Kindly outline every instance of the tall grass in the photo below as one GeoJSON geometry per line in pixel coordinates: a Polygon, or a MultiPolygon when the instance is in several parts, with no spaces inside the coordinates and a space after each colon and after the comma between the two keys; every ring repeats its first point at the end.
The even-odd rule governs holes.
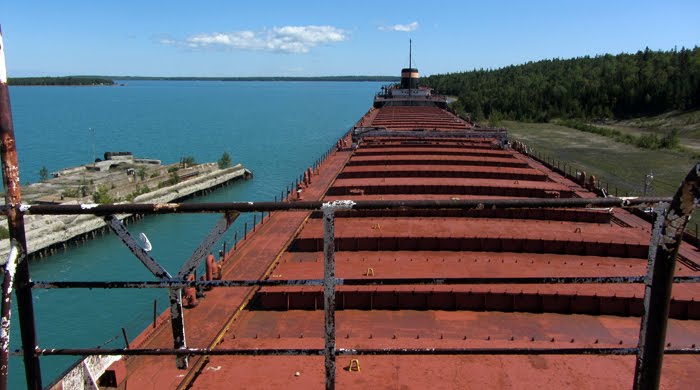
{"type": "Polygon", "coordinates": [[[681,150],[680,141],[677,128],[669,131],[661,137],[656,134],[648,134],[637,136],[631,134],[627,134],[615,129],[605,128],[592,125],[575,120],[564,120],[557,123],[561,125],[582,131],[607,137],[619,142],[635,146],[640,148],[652,150],[664,149],[677,150],[681,150]]]}

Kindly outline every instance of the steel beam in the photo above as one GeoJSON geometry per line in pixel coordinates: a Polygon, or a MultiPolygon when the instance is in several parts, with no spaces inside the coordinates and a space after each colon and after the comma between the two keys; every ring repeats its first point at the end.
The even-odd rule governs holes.
{"type": "Polygon", "coordinates": [[[239,213],[234,211],[235,212],[226,212],[223,218],[221,218],[208,234],[192,255],[182,266],[177,274],[176,279],[185,279],[192,273],[211,250],[212,247],[219,241],[239,215],[239,213]]]}
{"type": "Polygon", "coordinates": [[[122,241],[129,249],[142,263],[156,278],[162,281],[169,280],[171,279],[171,275],[145,251],[124,225],[116,216],[112,215],[105,218],[106,223],[111,229],[122,241]]]}
{"type": "MultiPolygon", "coordinates": [[[[637,348],[626,348],[621,348],[396,348],[374,349],[358,349],[336,348],[336,356],[359,355],[489,355],[633,355],[637,353],[637,348]]],[[[36,350],[36,355],[45,356],[114,355],[139,356],[164,356],[185,353],[192,356],[210,355],[215,356],[283,356],[314,355],[319,356],[325,354],[325,349],[269,349],[201,348],[171,349],[167,348],[143,349],[119,349],[87,348],[83,349],[73,348],[41,348],[36,350]]],[[[700,348],[669,348],[664,351],[665,354],[674,355],[700,355],[700,348]]],[[[11,355],[21,355],[22,351],[17,350],[11,355]]]]}
{"type": "Polygon", "coordinates": [[[662,203],[656,209],[657,214],[649,250],[648,273],[645,281],[644,310],[641,322],[634,381],[634,388],[640,390],[657,389],[660,383],[665,341],[676,260],[686,225],[694,208],[700,201],[700,162],[688,174],[676,193],[670,204],[662,203]]]}
{"type": "MultiPolygon", "coordinates": [[[[645,282],[645,276],[602,276],[600,277],[505,277],[483,278],[477,277],[455,278],[396,278],[392,279],[376,278],[335,278],[336,287],[342,285],[346,286],[411,285],[456,285],[479,284],[633,284],[645,282]]],[[[275,286],[321,286],[325,283],[323,279],[258,280],[224,280],[202,281],[183,281],[174,279],[161,281],[34,281],[30,283],[34,289],[85,288],[91,289],[100,288],[173,288],[196,287],[241,287],[262,286],[266,287],[275,286]]],[[[700,276],[673,276],[673,283],[700,283],[700,276]]]]}
{"type": "Polygon", "coordinates": [[[336,211],[351,209],[356,204],[351,201],[335,201],[322,204],[321,209],[323,211],[324,229],[324,315],[325,322],[324,325],[324,348],[326,387],[327,390],[335,390],[336,352],[335,306],[335,289],[336,285],[335,270],[335,261],[334,257],[335,251],[334,216],[336,211]]]}
{"type": "MultiPolygon", "coordinates": [[[[26,205],[16,204],[0,206],[0,213],[8,214],[11,209],[21,210],[25,215],[75,215],[88,214],[104,216],[115,214],[145,214],[196,213],[224,213],[228,211],[249,212],[267,212],[291,210],[319,210],[324,206],[322,201],[299,201],[297,202],[249,202],[203,203],[123,204],[42,205],[26,205]]],[[[516,199],[476,199],[454,200],[378,200],[353,202],[352,209],[362,210],[409,209],[480,209],[489,208],[493,209],[512,208],[548,208],[552,207],[569,208],[604,207],[648,207],[660,202],[669,202],[672,198],[664,197],[608,197],[606,198],[538,198],[516,199]]]]}
{"type": "MultiPolygon", "coordinates": [[[[179,350],[183,350],[187,348],[184,319],[184,313],[182,305],[182,288],[170,288],[169,293],[170,312],[171,318],[171,324],[173,336],[173,347],[179,350]]],[[[176,354],[176,365],[178,369],[186,369],[188,366],[188,356],[185,354],[176,354]]]]}
{"type": "MultiPolygon", "coordinates": [[[[112,215],[105,218],[108,225],[114,232],[131,251],[161,283],[172,282],[182,282],[181,280],[173,279],[167,271],[145,251],[117,217],[112,215]]],[[[170,287],[169,297],[172,333],[173,333],[173,348],[180,349],[186,348],[186,340],[183,309],[182,304],[182,289],[179,287],[170,287]]],[[[188,366],[188,359],[187,355],[177,355],[176,360],[176,364],[179,369],[186,369],[188,366]]]]}
{"type": "Polygon", "coordinates": [[[324,309],[324,346],[326,389],[331,390],[335,389],[336,354],[335,353],[336,348],[335,325],[335,266],[334,256],[335,248],[334,225],[334,209],[330,207],[323,208],[324,234],[324,309]]]}
{"type": "MultiPolygon", "coordinates": [[[[14,240],[18,246],[20,259],[27,251],[24,218],[21,208],[21,192],[18,161],[7,80],[4,49],[1,28],[0,30],[0,155],[5,193],[5,205],[8,222],[10,239],[14,240]]],[[[23,349],[26,381],[28,389],[42,389],[42,384],[39,357],[33,353],[36,346],[36,330],[28,264],[26,260],[19,262],[14,273],[14,277],[23,349]]],[[[12,290],[4,285],[11,280],[10,274],[12,270],[6,264],[3,280],[2,327],[9,329],[9,312],[5,315],[5,309],[11,305],[11,296],[5,294],[12,290]]],[[[3,350],[0,354],[0,390],[7,389],[7,351],[3,350]]]]}

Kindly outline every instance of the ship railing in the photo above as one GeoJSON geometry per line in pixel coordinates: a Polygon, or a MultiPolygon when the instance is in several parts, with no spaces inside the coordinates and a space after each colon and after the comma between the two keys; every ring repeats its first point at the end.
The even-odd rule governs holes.
{"type": "MultiPolygon", "coordinates": [[[[658,383],[663,354],[699,354],[700,348],[665,348],[665,334],[672,283],[700,283],[700,276],[674,276],[672,271],[680,241],[676,236],[699,197],[697,171],[693,169],[674,199],[657,197],[619,198],[513,199],[350,201],[321,202],[317,201],[205,203],[36,205],[9,205],[0,207],[1,211],[9,216],[15,214],[20,220],[27,215],[75,215],[88,214],[104,217],[111,228],[158,280],[144,281],[31,281],[21,245],[14,239],[12,255],[5,268],[10,270],[13,264],[19,264],[15,285],[18,291],[30,292],[35,288],[168,288],[170,298],[174,348],[40,348],[35,341],[23,344],[23,351],[14,352],[24,356],[28,387],[40,387],[39,357],[61,355],[122,355],[174,355],[179,368],[188,368],[188,356],[217,355],[321,355],[325,357],[326,388],[335,388],[336,357],[348,355],[531,355],[637,355],[635,386],[643,389],[648,383],[658,383]],[[336,213],[357,210],[456,209],[467,210],[530,208],[550,208],[618,207],[623,208],[654,207],[657,216],[649,253],[649,271],[647,276],[573,277],[413,278],[392,279],[372,278],[338,278],[335,274],[335,243],[334,222],[336,213]],[[502,284],[507,283],[530,284],[633,283],[646,285],[639,346],[635,348],[442,348],[345,349],[336,347],[335,322],[335,296],[337,286],[502,284]],[[323,349],[268,349],[190,348],[185,343],[185,325],[182,313],[181,291],[184,287],[227,287],[272,286],[323,286],[325,343],[323,349]],[[295,210],[322,211],[323,219],[324,278],[297,280],[240,280],[188,281],[187,276],[197,267],[213,245],[218,241],[239,213],[292,211],[295,210]],[[148,254],[114,215],[123,213],[142,214],[211,213],[224,215],[176,275],[172,276],[148,254]]],[[[23,342],[28,333],[35,336],[33,308],[18,300],[23,342]]],[[[2,321],[9,324],[9,316],[2,321]]]]}

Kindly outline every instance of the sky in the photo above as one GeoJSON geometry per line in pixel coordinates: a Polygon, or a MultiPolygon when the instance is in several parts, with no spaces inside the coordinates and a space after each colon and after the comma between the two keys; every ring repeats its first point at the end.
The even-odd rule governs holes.
{"type": "Polygon", "coordinates": [[[413,64],[424,75],[493,68],[539,60],[636,51],[648,47],[653,50],[700,46],[700,1],[595,0],[577,1],[451,1],[289,1],[192,1],[168,0],[73,1],[3,0],[0,20],[9,77],[84,75],[179,76],[216,77],[363,75],[399,75],[401,68],[408,66],[409,39],[413,41],[413,64]]]}

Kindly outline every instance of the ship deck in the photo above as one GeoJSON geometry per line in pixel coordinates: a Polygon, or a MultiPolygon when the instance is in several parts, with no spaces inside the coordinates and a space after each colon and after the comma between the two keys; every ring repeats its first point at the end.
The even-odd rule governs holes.
{"type": "MultiPolygon", "coordinates": [[[[338,348],[480,348],[525,351],[517,355],[339,356],[335,379],[339,388],[589,388],[629,387],[633,381],[635,356],[546,355],[537,349],[637,347],[644,292],[642,284],[581,284],[516,284],[337,286],[336,331],[338,348]],[[360,371],[349,370],[350,359],[358,359],[360,371]]],[[[429,210],[374,210],[337,212],[335,225],[337,278],[381,278],[643,276],[646,272],[651,226],[639,217],[621,208],[597,209],[537,208],[533,209],[429,210]]],[[[368,136],[354,150],[350,134],[324,162],[302,193],[304,200],[366,200],[592,198],[596,195],[575,181],[512,149],[501,149],[495,139],[478,137],[478,130],[447,111],[425,107],[387,107],[370,110],[356,126],[395,129],[474,130],[476,137],[407,138],[368,136]]],[[[215,288],[194,308],[185,311],[188,348],[323,348],[325,335],[322,287],[279,287],[215,288]]],[[[322,388],[325,382],[323,356],[226,356],[190,357],[190,371],[178,370],[170,356],[134,356],[126,358],[128,375],[121,388],[158,389],[182,386],[195,389],[232,388],[322,388]]],[[[274,212],[226,257],[223,279],[287,280],[323,278],[323,224],[318,211],[274,212]]],[[[670,347],[695,348],[700,339],[700,285],[687,283],[674,285],[667,339],[670,347]]],[[[699,355],[669,355],[664,358],[662,388],[695,388],[700,365],[699,355]]],[[[172,348],[170,321],[165,314],[156,330],[141,335],[131,346],[142,348],[172,348]]],[[[700,252],[685,242],[675,275],[699,276],[700,252]]]]}

